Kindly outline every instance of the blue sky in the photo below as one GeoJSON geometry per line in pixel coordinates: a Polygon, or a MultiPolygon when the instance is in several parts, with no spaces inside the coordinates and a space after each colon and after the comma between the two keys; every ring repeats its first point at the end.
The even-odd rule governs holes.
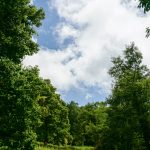
{"type": "Polygon", "coordinates": [[[53,28],[57,25],[57,23],[61,20],[57,14],[56,10],[53,10],[49,9],[48,2],[50,1],[46,0],[44,2],[40,0],[35,0],[34,2],[34,6],[35,5],[40,8],[43,8],[45,13],[45,18],[42,22],[42,26],[39,28],[37,28],[38,36],[36,37],[38,42],[40,46],[42,46],[52,49],[58,49],[59,47],[59,43],[58,45],[57,40],[53,32],[53,28]]]}
{"type": "Polygon", "coordinates": [[[137,1],[133,0],[129,2],[126,0],[76,0],[34,0],[34,5],[35,5],[44,9],[46,15],[41,27],[37,29],[38,35],[34,39],[40,46],[40,51],[35,55],[25,58],[24,63],[26,65],[38,65],[40,69],[40,75],[44,78],[49,78],[60,94],[63,99],[68,102],[72,100],[76,101],[81,105],[85,105],[86,103],[104,100],[110,93],[112,80],[107,72],[112,65],[111,62],[111,57],[115,57],[122,54],[122,52],[125,48],[125,45],[133,41],[139,48],[142,52],[144,57],[144,62],[149,68],[150,63],[149,58],[150,52],[148,48],[150,45],[149,39],[145,39],[145,29],[150,23],[150,19],[149,14],[145,15],[141,15],[142,10],[137,9],[137,1]]]}

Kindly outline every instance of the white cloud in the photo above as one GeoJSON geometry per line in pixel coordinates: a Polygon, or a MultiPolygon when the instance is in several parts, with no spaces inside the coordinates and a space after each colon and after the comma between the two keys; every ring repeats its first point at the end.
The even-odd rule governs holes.
{"type": "Polygon", "coordinates": [[[142,52],[144,57],[144,63],[150,67],[150,63],[149,59],[150,53],[149,49],[150,45],[150,39],[145,39],[145,28],[150,25],[150,17],[140,15],[140,11],[136,8],[137,4],[134,0],[127,4],[122,4],[120,0],[51,0],[51,7],[56,9],[60,17],[64,19],[66,23],[60,22],[56,28],[57,35],[62,44],[66,38],[74,38],[75,41],[74,44],[70,45],[65,49],[54,51],[44,51],[42,50],[37,54],[31,57],[25,58],[25,64],[39,65],[41,72],[41,76],[43,76],[51,79],[54,85],[59,89],[68,89],[73,86],[78,86],[78,83],[82,83],[87,86],[92,86],[96,85],[103,88],[105,90],[109,89],[110,87],[111,80],[107,73],[111,65],[110,58],[113,56],[118,56],[125,49],[125,45],[131,43],[133,40],[142,52]],[[78,28],[73,27],[77,26],[78,28]]]}
{"type": "Polygon", "coordinates": [[[57,41],[61,44],[67,39],[72,38],[76,39],[74,38],[78,37],[78,30],[75,29],[72,25],[64,23],[61,24],[58,24],[57,28],[56,26],[55,34],[59,35],[58,36],[58,40],[60,41],[57,41]]]}
{"type": "Polygon", "coordinates": [[[69,60],[74,58],[75,57],[76,57],[74,52],[73,54],[73,49],[70,50],[69,48],[63,51],[52,51],[45,49],[40,50],[39,53],[36,54],[31,57],[30,56],[26,57],[26,58],[23,63],[27,66],[27,65],[31,65],[33,66],[38,65],[40,69],[40,75],[45,78],[50,78],[52,82],[59,90],[63,89],[64,90],[69,90],[67,89],[71,86],[76,86],[75,79],[73,78],[75,78],[72,74],[72,73],[66,64],[69,60]]]}

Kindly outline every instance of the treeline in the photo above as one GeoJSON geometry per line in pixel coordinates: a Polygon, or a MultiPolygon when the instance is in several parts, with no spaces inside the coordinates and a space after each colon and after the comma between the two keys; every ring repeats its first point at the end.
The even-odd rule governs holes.
{"type": "MultiPolygon", "coordinates": [[[[146,66],[142,65],[142,56],[137,47],[132,43],[131,45],[127,46],[124,52],[124,57],[112,58],[113,67],[109,69],[109,74],[113,77],[112,94],[103,102],[92,103],[81,107],[73,101],[68,104],[65,103],[56,92],[56,90],[48,79],[43,79],[39,77],[39,72],[38,67],[25,67],[22,65],[22,61],[26,55],[31,55],[39,50],[38,43],[36,43],[32,40],[32,36],[36,33],[35,28],[41,26],[41,20],[44,19],[44,13],[42,9],[39,9],[30,4],[30,0],[1,0],[0,3],[0,84],[0,149],[5,150],[34,150],[38,141],[46,145],[49,143],[55,145],[82,145],[93,146],[98,150],[150,150],[150,71],[146,66]]],[[[149,1],[141,0],[140,3],[140,7],[145,7],[145,11],[149,11],[150,6],[149,1]]],[[[147,34],[149,34],[149,29],[147,29],[147,34]]]]}
{"type": "Polygon", "coordinates": [[[141,54],[135,46],[132,44],[124,51],[125,55],[123,59],[119,57],[113,59],[114,66],[110,69],[110,73],[114,78],[114,83],[112,89],[112,93],[105,102],[90,103],[84,106],[80,106],[73,101],[68,104],[65,103],[56,92],[56,90],[52,85],[49,80],[39,78],[39,73],[38,68],[31,68],[33,67],[24,68],[20,65],[14,63],[8,59],[1,59],[0,64],[1,71],[0,76],[1,81],[0,88],[0,146],[1,149],[34,149],[37,142],[43,143],[44,145],[51,144],[55,145],[92,146],[96,147],[99,150],[109,150],[113,149],[122,150],[149,150],[150,134],[150,77],[150,73],[146,66],[141,65],[142,58],[141,54]]]}
{"type": "Polygon", "coordinates": [[[82,107],[78,107],[76,103],[72,102],[68,105],[69,107],[69,117],[71,128],[70,132],[73,137],[72,145],[87,145],[94,146],[98,150],[150,150],[150,70],[144,65],[142,65],[142,55],[136,46],[132,43],[131,45],[127,46],[124,52],[124,57],[117,57],[112,59],[113,66],[110,68],[109,73],[113,78],[112,94],[107,98],[105,102],[98,103],[88,104],[82,107]]]}

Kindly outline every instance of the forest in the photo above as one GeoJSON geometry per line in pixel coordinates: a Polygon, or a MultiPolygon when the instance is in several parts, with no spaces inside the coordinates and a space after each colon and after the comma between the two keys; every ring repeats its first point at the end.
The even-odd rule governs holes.
{"type": "MultiPolygon", "coordinates": [[[[38,146],[49,149],[51,148],[56,149],[68,149],[81,149],[77,147],[87,146],[87,150],[93,149],[98,150],[150,150],[150,71],[148,67],[142,63],[142,54],[133,41],[130,45],[125,46],[124,51],[122,56],[112,58],[112,66],[109,70],[109,74],[113,79],[111,93],[104,101],[89,103],[84,106],[81,106],[74,101],[66,103],[57,92],[57,90],[52,84],[50,79],[45,79],[40,77],[38,67],[25,67],[22,62],[26,55],[32,55],[38,52],[40,46],[32,40],[32,36],[36,34],[36,28],[42,25],[42,21],[45,17],[43,9],[38,8],[30,3],[30,0],[0,0],[0,150],[38,150],[38,146]]],[[[142,7],[145,13],[149,12],[150,8],[150,0],[139,0],[139,7],[142,7]]],[[[150,33],[150,29],[146,28],[146,37],[148,38],[150,33]]]]}

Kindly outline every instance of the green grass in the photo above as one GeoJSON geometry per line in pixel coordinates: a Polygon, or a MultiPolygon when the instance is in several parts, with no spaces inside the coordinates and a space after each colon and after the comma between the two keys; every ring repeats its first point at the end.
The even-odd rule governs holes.
{"type": "Polygon", "coordinates": [[[54,149],[46,147],[42,147],[38,146],[37,145],[36,150],[54,150],[54,149]]]}
{"type": "Polygon", "coordinates": [[[58,146],[46,147],[42,146],[38,146],[37,145],[36,150],[94,150],[94,148],[92,147],[82,146],[78,147],[80,146],[58,146]]]}

